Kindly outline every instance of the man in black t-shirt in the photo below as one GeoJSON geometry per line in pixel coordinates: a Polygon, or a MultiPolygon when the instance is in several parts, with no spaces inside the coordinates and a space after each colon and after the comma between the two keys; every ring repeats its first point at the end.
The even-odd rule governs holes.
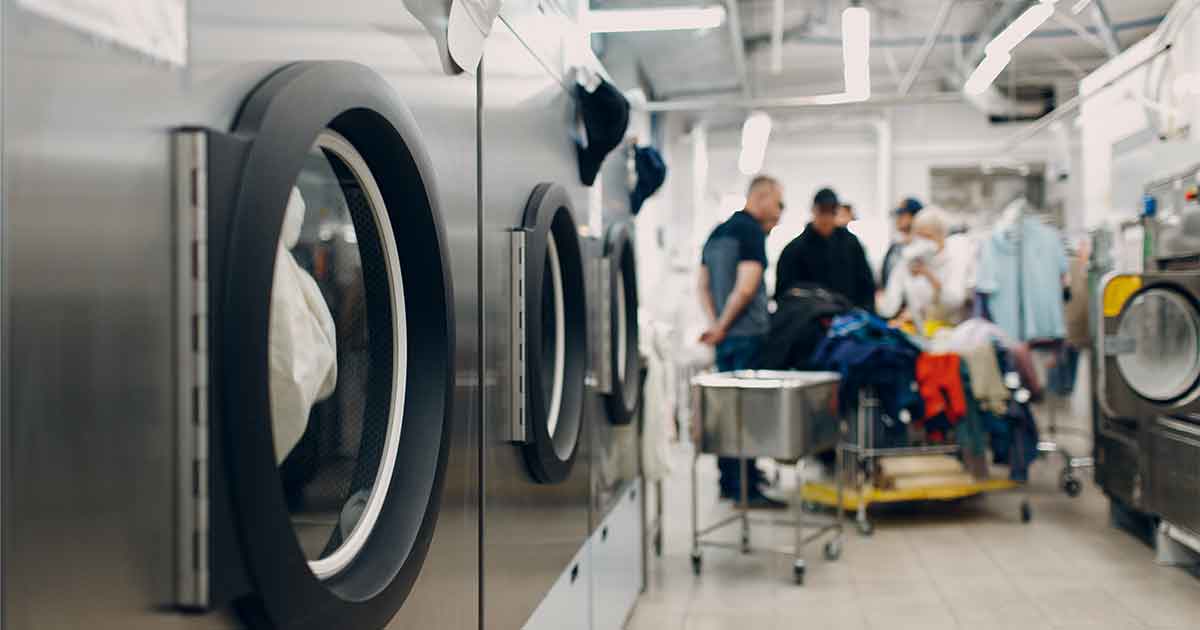
{"type": "MultiPolygon", "coordinates": [[[[782,188],[774,178],[759,175],[751,182],[745,207],[716,228],[709,237],[703,249],[698,288],[701,304],[710,321],[700,341],[715,347],[717,368],[722,372],[758,368],[760,349],[769,328],[767,300],[763,274],[768,263],[765,246],[766,236],[778,223],[783,209],[782,188]]],[[[737,458],[719,458],[722,498],[739,498],[741,489],[740,462],[737,458]]],[[[750,460],[748,485],[750,507],[777,508],[787,505],[764,496],[761,491],[762,478],[754,463],[750,460]]]]}
{"type": "Polygon", "coordinates": [[[874,312],[875,284],[872,271],[861,243],[847,228],[837,226],[837,215],[840,205],[837,195],[830,188],[823,188],[815,196],[813,206],[813,218],[804,231],[787,245],[780,257],[777,267],[776,296],[782,295],[788,290],[801,284],[816,285],[843,296],[857,307],[874,312]]]}

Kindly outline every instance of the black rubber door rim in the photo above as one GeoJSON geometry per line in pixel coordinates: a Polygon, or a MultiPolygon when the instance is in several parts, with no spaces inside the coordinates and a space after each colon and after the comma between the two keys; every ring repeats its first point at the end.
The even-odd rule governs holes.
{"type": "Polygon", "coordinates": [[[639,349],[638,304],[638,291],[635,253],[630,222],[624,221],[613,225],[606,234],[604,249],[604,254],[609,260],[610,313],[611,351],[609,358],[612,380],[612,392],[604,397],[610,423],[616,425],[629,425],[635,420],[641,401],[641,389],[639,382],[641,363],[639,349]]]}
{"type": "Polygon", "coordinates": [[[569,476],[573,467],[583,424],[583,403],[587,364],[587,314],[585,278],[582,250],[573,216],[570,198],[562,186],[543,183],[535,188],[524,210],[520,228],[527,232],[525,283],[526,333],[526,407],[529,441],[521,447],[529,470],[536,481],[547,484],[560,483],[569,476]],[[561,378],[552,377],[545,380],[558,384],[557,391],[546,391],[541,358],[544,350],[543,329],[554,324],[561,347],[552,349],[561,353],[561,378]],[[557,285],[561,287],[561,294],[562,320],[556,323],[543,321],[543,299],[555,288],[546,286],[546,262],[557,258],[557,285]]]}
{"type": "Polygon", "coordinates": [[[233,133],[250,142],[228,236],[227,268],[221,271],[227,288],[216,316],[222,331],[221,410],[227,421],[220,439],[227,452],[238,533],[255,594],[242,607],[256,612],[278,629],[383,628],[403,604],[418,577],[436,526],[450,439],[454,351],[453,290],[433,170],[415,121],[384,79],[362,65],[344,62],[304,62],[283,67],[254,90],[239,114],[233,133]],[[293,530],[273,455],[268,360],[270,298],[277,245],[287,200],[311,147],[324,130],[332,130],[351,143],[368,166],[382,194],[398,250],[405,302],[422,306],[405,312],[410,331],[407,348],[408,369],[398,459],[375,527],[357,556],[340,573],[321,581],[311,571],[293,530]]]}

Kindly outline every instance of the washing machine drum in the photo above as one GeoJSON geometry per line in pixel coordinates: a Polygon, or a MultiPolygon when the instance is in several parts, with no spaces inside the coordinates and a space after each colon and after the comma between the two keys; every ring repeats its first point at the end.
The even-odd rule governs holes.
{"type": "Polygon", "coordinates": [[[1170,403],[1191,395],[1200,380],[1200,312],[1193,301],[1183,293],[1165,285],[1156,285],[1143,290],[1131,297],[1122,310],[1117,328],[1117,337],[1125,341],[1129,348],[1116,356],[1117,371],[1127,386],[1138,395],[1154,403],[1170,403]]]}
{"type": "Polygon", "coordinates": [[[559,185],[542,184],[535,188],[524,210],[518,231],[524,235],[523,254],[519,260],[517,290],[523,292],[523,313],[515,319],[514,352],[523,357],[523,386],[517,412],[525,417],[523,435],[518,439],[531,475],[540,483],[559,483],[569,476],[573,467],[583,424],[583,400],[587,366],[587,311],[582,250],[568,193],[559,185]]]}
{"type": "Polygon", "coordinates": [[[638,310],[638,289],[632,223],[620,222],[609,229],[605,239],[604,254],[609,263],[607,270],[609,277],[607,283],[609,312],[600,315],[609,318],[610,340],[606,367],[611,377],[611,392],[604,397],[610,423],[627,426],[634,421],[640,404],[641,387],[640,378],[641,367],[639,343],[638,310]]]}
{"type": "Polygon", "coordinates": [[[453,379],[454,336],[452,286],[432,170],[414,121],[390,87],[369,69],[350,63],[302,63],[283,68],[259,87],[244,105],[233,134],[204,133],[207,205],[194,216],[208,226],[191,259],[207,259],[211,455],[208,481],[213,520],[205,529],[201,513],[189,515],[210,537],[211,552],[197,554],[196,563],[213,562],[208,604],[236,600],[251,624],[280,628],[383,628],[398,610],[418,577],[436,523],[448,450],[453,379]],[[246,592],[228,592],[236,574],[239,566],[246,592]]]}

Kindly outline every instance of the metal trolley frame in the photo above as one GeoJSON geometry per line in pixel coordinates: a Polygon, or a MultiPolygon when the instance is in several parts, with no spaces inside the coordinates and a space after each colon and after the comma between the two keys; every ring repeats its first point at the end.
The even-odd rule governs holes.
{"type": "MultiPolygon", "coordinates": [[[[743,416],[742,392],[739,388],[737,395],[736,411],[737,453],[702,452],[702,440],[697,438],[691,464],[691,509],[692,543],[691,558],[694,575],[700,575],[702,568],[702,547],[716,547],[739,550],[745,555],[757,551],[793,557],[793,578],[796,584],[803,584],[807,566],[803,551],[809,544],[832,534],[824,547],[824,556],[829,562],[840,559],[843,547],[844,518],[842,509],[836,510],[832,516],[818,516],[807,512],[801,506],[800,513],[793,518],[755,518],[750,515],[749,500],[749,462],[747,458],[771,455],[762,453],[747,452],[745,445],[745,420],[743,416]],[[735,513],[709,525],[700,525],[697,462],[701,454],[714,454],[739,458],[741,483],[739,500],[735,506],[735,513]],[[793,527],[795,531],[794,548],[766,547],[756,549],[752,547],[750,533],[752,524],[793,527]],[[734,525],[740,525],[740,543],[731,543],[707,539],[711,535],[734,525]]],[[[836,448],[837,471],[835,489],[838,502],[843,500],[844,459],[842,448],[836,448]]],[[[846,430],[846,421],[838,420],[839,445],[846,430]]]]}
{"type": "Polygon", "coordinates": [[[893,499],[884,498],[872,500],[864,490],[873,487],[872,482],[874,478],[872,460],[882,457],[907,457],[958,453],[962,448],[958,445],[945,445],[879,448],[875,447],[875,415],[879,412],[880,402],[871,390],[860,391],[856,414],[856,443],[843,441],[838,449],[839,457],[838,476],[833,506],[839,515],[847,508],[842,487],[843,462],[851,457],[855,460],[853,470],[856,524],[861,535],[868,536],[875,530],[868,517],[867,510],[869,503],[907,500],[945,500],[958,499],[990,492],[1005,491],[1018,491],[1022,493],[1020,512],[1022,523],[1032,521],[1032,509],[1026,490],[1026,485],[1004,479],[983,480],[973,484],[941,487],[936,488],[936,492],[926,492],[919,495],[908,495],[893,499]]]}

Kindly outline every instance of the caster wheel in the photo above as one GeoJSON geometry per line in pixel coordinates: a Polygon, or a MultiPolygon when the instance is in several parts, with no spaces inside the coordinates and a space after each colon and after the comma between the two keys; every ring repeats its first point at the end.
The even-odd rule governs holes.
{"type": "Polygon", "coordinates": [[[835,540],[826,543],[824,547],[824,554],[826,559],[831,562],[836,561],[840,558],[842,551],[842,545],[840,540],[835,540]]]}
{"type": "Polygon", "coordinates": [[[691,561],[693,573],[695,576],[699,576],[702,571],[702,556],[698,553],[693,553],[691,557],[691,561]]]}
{"type": "Polygon", "coordinates": [[[751,550],[750,544],[750,540],[749,536],[743,536],[741,540],[741,550],[743,554],[749,554],[751,550]]]}
{"type": "Polygon", "coordinates": [[[873,535],[874,531],[873,524],[869,521],[857,521],[857,527],[860,534],[865,537],[869,537],[873,535]]]}
{"type": "Polygon", "coordinates": [[[660,532],[655,535],[654,543],[653,541],[655,555],[660,558],[663,554],[663,542],[662,533],[660,532]]]}
{"type": "Polygon", "coordinates": [[[1021,504],[1020,512],[1021,518],[1022,523],[1028,523],[1032,521],[1032,509],[1029,503],[1026,501],[1021,504]]]}
{"type": "Polygon", "coordinates": [[[1077,479],[1073,477],[1068,477],[1063,481],[1062,486],[1064,491],[1069,497],[1074,498],[1079,497],[1083,490],[1082,483],[1077,479]]]}
{"type": "Polygon", "coordinates": [[[806,566],[802,563],[797,563],[793,568],[793,579],[795,584],[802,586],[804,583],[806,571],[806,566]]]}

